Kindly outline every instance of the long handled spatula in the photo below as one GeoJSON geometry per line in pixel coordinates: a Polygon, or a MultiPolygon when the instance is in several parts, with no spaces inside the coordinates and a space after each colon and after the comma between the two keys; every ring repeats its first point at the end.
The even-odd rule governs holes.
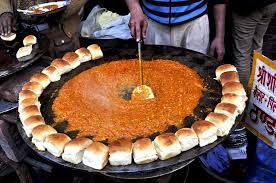
{"type": "Polygon", "coordinates": [[[134,89],[131,96],[131,100],[145,100],[152,99],[154,98],[154,94],[152,90],[149,86],[145,85],[144,84],[144,80],[143,65],[143,61],[141,57],[141,41],[142,43],[141,39],[138,43],[138,48],[139,66],[139,76],[140,82],[138,86],[134,88],[134,89]]]}

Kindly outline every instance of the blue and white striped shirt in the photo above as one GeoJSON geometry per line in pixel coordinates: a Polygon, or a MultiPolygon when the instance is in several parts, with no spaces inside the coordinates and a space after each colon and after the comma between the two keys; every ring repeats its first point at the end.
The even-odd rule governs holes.
{"type": "Polygon", "coordinates": [[[146,15],[147,16],[151,19],[162,24],[172,25],[179,24],[192,20],[201,16],[207,13],[207,0],[141,0],[141,5],[143,10],[146,15]]]}

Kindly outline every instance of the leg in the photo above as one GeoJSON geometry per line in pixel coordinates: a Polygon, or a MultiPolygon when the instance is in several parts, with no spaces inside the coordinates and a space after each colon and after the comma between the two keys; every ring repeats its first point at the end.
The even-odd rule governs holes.
{"type": "Polygon", "coordinates": [[[145,44],[163,45],[170,45],[170,30],[169,26],[163,25],[156,22],[150,19],[148,19],[148,25],[146,39],[144,40],[145,44]]]}
{"type": "Polygon", "coordinates": [[[276,3],[274,3],[272,4],[267,6],[262,9],[262,13],[263,15],[259,22],[258,22],[256,27],[254,36],[253,40],[253,44],[252,49],[261,52],[262,50],[263,40],[264,34],[265,34],[270,22],[273,15],[276,11],[276,3]]]}
{"type": "Polygon", "coordinates": [[[188,49],[189,49],[200,52],[204,54],[207,54],[209,45],[209,22],[207,14],[202,16],[192,21],[184,34],[182,42],[182,46],[188,49]]]}
{"type": "Polygon", "coordinates": [[[252,48],[253,42],[253,38],[255,33],[255,29],[259,20],[261,17],[261,13],[257,11],[247,16],[241,16],[233,12],[232,17],[233,24],[232,27],[232,34],[233,38],[232,42],[233,56],[234,64],[237,68],[239,72],[240,79],[243,85],[247,87],[247,83],[250,76],[251,66],[251,58],[250,56],[252,48]]]}

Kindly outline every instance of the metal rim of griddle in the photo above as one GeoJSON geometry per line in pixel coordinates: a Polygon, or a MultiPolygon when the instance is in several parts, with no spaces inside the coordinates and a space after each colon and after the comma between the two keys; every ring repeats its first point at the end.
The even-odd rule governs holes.
{"type": "Polygon", "coordinates": [[[48,49],[49,45],[49,41],[47,37],[46,36],[35,31],[30,29],[27,29],[17,33],[17,37],[14,43],[12,44],[15,46],[9,45],[11,46],[6,45],[12,43],[3,42],[1,45],[0,49],[4,49],[6,53],[10,56],[14,63],[6,68],[0,69],[0,79],[6,77],[24,69],[32,64],[44,55],[48,49]],[[38,48],[33,49],[33,58],[30,59],[25,61],[18,61],[16,58],[16,53],[19,48],[23,46],[23,40],[25,36],[32,34],[36,36],[38,44],[34,46],[38,48]]]}
{"type": "MultiPolygon", "coordinates": [[[[174,60],[184,64],[197,71],[204,79],[208,89],[204,94],[198,106],[194,111],[198,113],[202,113],[202,120],[210,111],[206,109],[210,107],[212,111],[216,104],[220,102],[221,92],[221,87],[219,83],[213,79],[215,76],[215,69],[219,64],[215,59],[196,52],[181,48],[167,46],[145,45],[143,48],[143,57],[145,60],[158,59],[156,58],[174,60]]],[[[195,147],[175,157],[163,161],[159,160],[143,165],[138,165],[133,162],[131,165],[121,166],[112,166],[108,164],[103,170],[96,170],[82,164],[82,163],[75,165],[65,161],[61,158],[57,158],[47,152],[38,151],[35,146],[31,143],[31,139],[27,137],[22,127],[22,124],[18,120],[18,127],[21,134],[26,143],[37,153],[42,157],[46,159],[54,162],[64,167],[92,172],[96,172],[104,174],[114,175],[118,174],[123,175],[124,173],[127,177],[131,177],[135,174],[143,172],[151,172],[155,170],[168,168],[172,169],[178,165],[187,162],[204,153],[222,142],[227,136],[220,137],[213,143],[203,147],[195,147]]],[[[51,105],[51,99],[47,98],[55,92],[57,93],[59,88],[66,82],[78,74],[92,67],[97,66],[110,61],[124,59],[137,58],[136,44],[125,42],[125,44],[119,44],[116,48],[104,49],[103,47],[104,58],[91,62],[84,63],[76,69],[63,76],[60,81],[51,84],[44,92],[40,98],[42,106],[41,110],[46,122],[50,120],[49,116],[44,116],[51,113],[45,109],[47,105],[51,105]]],[[[236,127],[237,123],[232,127],[231,132],[236,127]]],[[[241,116],[238,116],[237,121],[241,120],[241,116]]]]}

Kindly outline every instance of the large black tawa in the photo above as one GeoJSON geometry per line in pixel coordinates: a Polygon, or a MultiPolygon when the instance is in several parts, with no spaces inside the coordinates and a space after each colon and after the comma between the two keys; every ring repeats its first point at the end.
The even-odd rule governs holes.
{"type": "MultiPolygon", "coordinates": [[[[194,111],[195,117],[188,117],[183,120],[185,126],[190,127],[195,120],[200,119],[204,119],[208,113],[212,111],[221,98],[221,87],[219,83],[213,79],[215,76],[215,69],[219,64],[215,59],[196,52],[181,48],[162,46],[144,45],[142,50],[143,54],[143,59],[150,61],[156,59],[170,59],[186,65],[198,72],[204,80],[205,86],[206,88],[198,106],[194,111]]],[[[41,156],[46,159],[54,162],[64,167],[92,172],[97,172],[112,176],[123,178],[137,178],[154,177],[159,175],[164,175],[185,166],[190,163],[192,159],[206,152],[223,141],[227,137],[220,137],[213,143],[203,147],[198,146],[175,157],[164,161],[158,160],[148,164],[142,165],[133,164],[125,166],[111,166],[108,164],[103,170],[96,170],[82,164],[74,165],[54,156],[47,152],[38,151],[32,143],[30,138],[27,137],[20,122],[18,124],[22,137],[31,148],[41,156]]],[[[124,42],[115,47],[106,49],[103,45],[104,58],[94,61],[84,63],[73,71],[62,76],[60,81],[53,83],[45,90],[40,98],[42,105],[41,110],[47,124],[51,124],[54,125],[59,132],[65,132],[66,124],[52,124],[54,115],[51,108],[53,101],[57,95],[59,90],[65,82],[69,80],[83,71],[96,66],[116,60],[123,59],[137,58],[137,48],[135,43],[128,42],[124,42]]],[[[74,138],[78,131],[67,132],[68,135],[74,138]]],[[[177,131],[173,126],[167,130],[171,132],[177,131]]],[[[153,140],[158,133],[149,137],[153,140]]],[[[239,116],[237,122],[241,117],[239,116]]]]}

